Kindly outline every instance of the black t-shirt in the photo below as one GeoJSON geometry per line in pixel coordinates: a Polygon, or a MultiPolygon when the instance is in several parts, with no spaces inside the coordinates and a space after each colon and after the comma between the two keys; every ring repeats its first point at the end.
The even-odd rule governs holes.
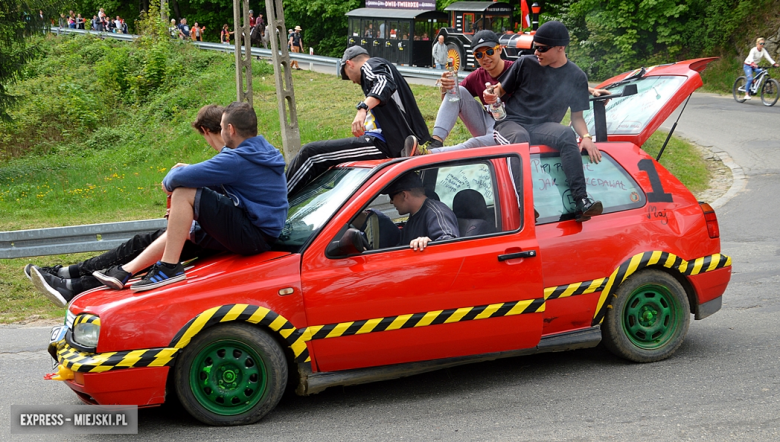
{"type": "Polygon", "coordinates": [[[586,74],[575,64],[570,61],[558,68],[546,67],[541,66],[535,56],[522,56],[510,68],[502,85],[505,91],[512,94],[506,101],[507,119],[524,125],[537,124],[548,122],[560,123],[570,107],[573,113],[589,109],[589,96],[587,78],[586,74]]]}
{"type": "Polygon", "coordinates": [[[401,233],[401,245],[407,245],[414,239],[421,237],[428,237],[433,241],[438,241],[455,238],[459,237],[458,221],[455,215],[444,203],[427,198],[418,212],[410,216],[401,233]]]}

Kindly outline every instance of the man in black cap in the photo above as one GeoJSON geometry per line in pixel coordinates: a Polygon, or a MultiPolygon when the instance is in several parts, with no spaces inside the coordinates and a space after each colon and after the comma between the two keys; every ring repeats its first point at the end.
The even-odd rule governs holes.
{"type": "Polygon", "coordinates": [[[443,203],[426,197],[423,183],[415,172],[407,172],[381,192],[387,194],[398,213],[402,215],[409,214],[409,218],[401,231],[400,244],[409,244],[412,249],[423,251],[429,242],[456,238],[460,236],[457,218],[450,208],[443,203]]]}
{"type": "Polygon", "coordinates": [[[414,95],[399,71],[387,60],[376,57],[370,58],[366,50],[359,46],[352,46],[344,52],[338,71],[344,80],[351,80],[362,87],[366,99],[356,105],[357,112],[351,126],[354,138],[320,141],[306,144],[289,164],[287,169],[288,195],[311,181],[332,166],[345,162],[399,157],[407,136],[414,135],[425,142],[429,140],[430,136],[424,120],[418,108],[414,95]]]}
{"type": "Polygon", "coordinates": [[[480,66],[459,83],[459,94],[462,99],[457,101],[451,101],[444,99],[447,91],[455,88],[455,79],[450,77],[450,73],[445,71],[440,78],[442,98],[442,102],[438,111],[432,135],[433,141],[426,146],[419,146],[417,154],[438,152],[457,121],[459,117],[473,137],[458,147],[463,148],[490,146],[495,144],[492,133],[495,121],[491,114],[477,101],[466,97],[478,98],[485,104],[482,94],[486,87],[486,83],[495,84],[502,81],[513,62],[501,58],[502,51],[497,34],[491,30],[483,30],[476,33],[472,41],[472,53],[480,66]]]}
{"type": "MultiPolygon", "coordinates": [[[[589,108],[587,76],[579,67],[567,59],[565,50],[569,42],[569,32],[561,22],[551,21],[543,24],[534,35],[535,56],[522,56],[511,67],[504,80],[495,88],[500,96],[512,94],[505,99],[507,115],[506,119],[495,124],[495,140],[501,144],[510,144],[528,142],[532,144],[547,145],[560,150],[562,165],[574,200],[576,221],[585,221],[596,215],[601,215],[603,208],[601,202],[592,200],[587,194],[580,150],[587,151],[591,162],[599,163],[602,155],[594,144],[583,117],[583,111],[589,108]],[[570,128],[560,124],[568,109],[571,109],[571,120],[574,131],[583,139],[579,147],[575,135],[570,128]]],[[[485,90],[484,97],[487,103],[494,103],[496,96],[485,90]]]]}

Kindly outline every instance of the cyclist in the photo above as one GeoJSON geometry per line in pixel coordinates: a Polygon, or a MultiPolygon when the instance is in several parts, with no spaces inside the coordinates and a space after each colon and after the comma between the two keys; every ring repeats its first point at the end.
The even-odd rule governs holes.
{"type": "Polygon", "coordinates": [[[768,51],[764,50],[765,42],[764,38],[759,37],[756,41],[756,47],[752,48],[744,63],[743,68],[747,79],[745,87],[745,100],[751,100],[750,89],[755,73],[759,72],[758,64],[762,58],[766,58],[774,67],[778,67],[778,63],[773,60],[768,53],[768,51]]]}

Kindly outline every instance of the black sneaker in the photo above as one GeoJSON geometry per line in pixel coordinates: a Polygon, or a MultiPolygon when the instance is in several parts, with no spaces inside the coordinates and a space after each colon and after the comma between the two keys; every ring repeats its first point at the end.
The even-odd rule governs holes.
{"type": "Polygon", "coordinates": [[[26,264],[23,270],[25,274],[28,279],[32,280],[31,271],[33,267],[37,268],[40,273],[45,273],[50,274],[55,276],[59,276],[58,272],[62,266],[58,265],[51,267],[38,267],[31,264],[26,264]]]}
{"type": "Polygon", "coordinates": [[[75,295],[72,290],[68,289],[64,279],[53,275],[49,273],[41,273],[37,267],[33,266],[31,269],[31,279],[37,290],[43,294],[55,304],[60,307],[65,307],[72,299],[75,295]]]}
{"type": "Polygon", "coordinates": [[[417,137],[413,135],[409,135],[405,140],[404,147],[401,152],[401,157],[409,157],[414,156],[425,155],[429,153],[427,145],[420,145],[417,137]]]}
{"type": "Polygon", "coordinates": [[[122,290],[132,275],[125,271],[120,269],[119,266],[113,266],[106,270],[102,271],[95,271],[92,275],[103,284],[115,290],[122,290]]]}
{"type": "Polygon", "coordinates": [[[581,199],[578,199],[576,203],[575,220],[579,222],[583,222],[589,220],[592,216],[596,216],[602,214],[603,210],[603,204],[599,201],[593,201],[590,197],[586,197],[581,199]]]}
{"type": "Polygon", "coordinates": [[[428,149],[436,148],[440,148],[443,147],[443,142],[437,139],[433,138],[432,141],[429,142],[427,146],[428,149]]]}
{"type": "Polygon", "coordinates": [[[401,157],[408,157],[413,156],[416,150],[419,143],[417,137],[413,135],[409,135],[405,140],[403,148],[401,152],[401,157]]]}
{"type": "Polygon", "coordinates": [[[141,280],[130,286],[132,291],[142,291],[154,289],[160,287],[186,279],[184,268],[181,264],[176,264],[175,268],[168,268],[168,266],[159,261],[158,261],[141,280]]]}

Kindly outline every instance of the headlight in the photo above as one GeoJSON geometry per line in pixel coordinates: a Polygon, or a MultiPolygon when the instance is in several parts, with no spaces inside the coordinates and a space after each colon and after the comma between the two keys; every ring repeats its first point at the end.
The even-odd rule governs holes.
{"type": "Polygon", "coordinates": [[[74,343],[82,347],[95,349],[97,347],[100,333],[100,319],[96,316],[88,314],[83,314],[76,317],[72,330],[72,334],[74,343]]]}

